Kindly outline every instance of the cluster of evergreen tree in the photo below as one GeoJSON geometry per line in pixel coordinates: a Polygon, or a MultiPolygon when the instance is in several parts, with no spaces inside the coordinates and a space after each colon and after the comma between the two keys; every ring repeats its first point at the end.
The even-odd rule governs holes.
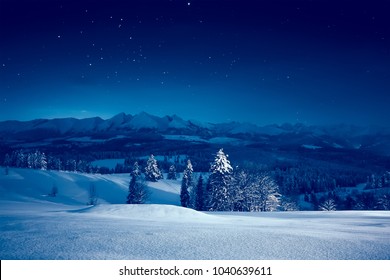
{"type": "Polygon", "coordinates": [[[386,172],[383,174],[379,174],[381,175],[376,174],[372,174],[372,175],[367,177],[367,181],[366,186],[367,189],[379,189],[383,188],[390,187],[390,172],[386,172]]]}
{"type": "Polygon", "coordinates": [[[305,201],[312,203],[313,207],[313,210],[329,211],[342,210],[390,210],[390,189],[378,189],[374,191],[370,190],[366,190],[362,191],[355,190],[351,192],[347,192],[340,188],[337,189],[326,194],[315,194],[313,193],[309,196],[305,195],[305,201]]]}
{"type": "Polygon", "coordinates": [[[25,153],[21,150],[14,152],[10,155],[6,153],[4,161],[4,166],[15,167],[19,167],[35,169],[39,169],[46,170],[48,167],[48,160],[45,154],[37,150],[35,152],[25,153]]]}
{"type": "Polygon", "coordinates": [[[51,155],[47,155],[43,152],[36,150],[33,152],[26,152],[22,150],[16,150],[10,154],[6,154],[4,160],[4,166],[8,167],[25,168],[48,170],[66,171],[88,173],[96,174],[94,173],[104,174],[113,173],[113,171],[106,167],[102,167],[92,166],[90,162],[81,159],[77,160],[71,158],[65,159],[51,155]]]}
{"type": "Polygon", "coordinates": [[[365,173],[359,175],[354,171],[335,168],[331,168],[327,166],[309,166],[305,164],[299,164],[299,165],[282,168],[278,167],[272,172],[276,181],[280,188],[281,193],[288,196],[302,194],[306,194],[332,191],[339,187],[353,187],[365,181],[365,173]]]}
{"type": "Polygon", "coordinates": [[[64,160],[58,157],[55,157],[50,155],[48,156],[43,152],[36,150],[33,152],[25,152],[22,150],[12,151],[11,155],[7,154],[5,156],[4,164],[5,166],[21,168],[29,168],[34,169],[51,170],[68,171],[92,173],[97,173],[98,169],[91,166],[89,162],[81,160],[77,161],[73,159],[64,160]]]}
{"type": "MultiPolygon", "coordinates": [[[[216,154],[207,174],[194,178],[194,168],[190,159],[183,164],[183,159],[177,156],[174,164],[165,162],[168,180],[176,180],[180,178],[177,172],[177,164],[182,168],[180,200],[182,206],[202,211],[252,211],[299,210],[297,204],[293,198],[305,193],[304,200],[312,204],[314,210],[332,211],[337,210],[390,210],[390,172],[368,176],[366,182],[366,190],[361,192],[345,193],[344,186],[355,186],[363,181],[361,177],[353,177],[353,173],[345,170],[327,174],[316,167],[311,168],[307,167],[302,168],[298,166],[281,169],[277,168],[273,171],[263,172],[250,169],[233,168],[226,154],[221,148],[216,154]]],[[[19,150],[6,154],[4,160],[5,174],[8,174],[8,167],[28,168],[46,170],[59,170],[90,173],[110,173],[110,170],[92,166],[88,161],[69,159],[63,159],[46,154],[38,150],[26,152],[19,150]]],[[[129,192],[126,202],[134,204],[144,203],[148,196],[144,180],[155,182],[163,178],[163,173],[155,157],[151,155],[147,160],[141,160],[142,166],[137,160],[131,168],[130,175],[129,192]]],[[[128,159],[125,168],[130,169],[128,159]]]]}
{"type": "MultiPolygon", "coordinates": [[[[221,148],[216,155],[214,161],[211,165],[207,182],[205,187],[203,175],[200,175],[196,181],[193,174],[194,173],[192,162],[188,159],[181,179],[180,202],[183,207],[189,207],[201,211],[268,211],[283,210],[281,196],[276,183],[268,174],[250,173],[242,170],[234,171],[227,156],[221,148]]],[[[145,188],[145,184],[141,182],[141,170],[136,161],[132,170],[127,203],[135,204],[144,203],[147,196],[145,188]]],[[[144,176],[145,180],[155,182],[162,178],[162,173],[155,158],[152,154],[147,161],[144,171],[144,176]]],[[[167,179],[172,180],[177,180],[176,167],[171,165],[168,172],[167,179]]],[[[287,206],[285,210],[290,210],[293,208],[287,206]]]]}
{"type": "Polygon", "coordinates": [[[281,209],[281,196],[278,191],[278,187],[274,180],[267,174],[248,173],[242,170],[234,172],[234,171],[227,156],[221,148],[216,155],[214,161],[211,165],[206,187],[203,184],[203,176],[199,176],[196,186],[193,179],[193,168],[190,160],[188,160],[186,169],[184,169],[181,187],[181,205],[185,207],[191,207],[197,210],[206,211],[273,211],[281,209]]]}

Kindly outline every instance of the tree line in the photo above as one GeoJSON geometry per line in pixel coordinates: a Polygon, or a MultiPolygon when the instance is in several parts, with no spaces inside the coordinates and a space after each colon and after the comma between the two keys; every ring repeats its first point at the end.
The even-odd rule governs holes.
{"type": "MultiPolygon", "coordinates": [[[[180,202],[183,207],[189,207],[201,211],[265,211],[288,210],[297,210],[297,206],[290,203],[284,203],[277,184],[269,174],[265,173],[251,173],[241,169],[234,170],[226,154],[221,148],[215,156],[214,160],[211,164],[210,170],[206,182],[202,174],[198,178],[194,178],[192,161],[187,159],[187,164],[183,172],[180,191],[180,202]]],[[[131,176],[129,187],[129,193],[127,199],[127,203],[134,203],[136,204],[145,202],[147,195],[145,185],[142,181],[140,168],[137,161],[135,162],[131,176]]],[[[148,160],[144,172],[144,180],[155,182],[163,178],[157,162],[152,154],[148,160]]],[[[167,175],[167,179],[172,180],[176,180],[177,178],[175,165],[171,165],[167,175]]]]}
{"type": "MultiPolygon", "coordinates": [[[[167,172],[166,180],[178,180],[177,167],[182,171],[180,197],[181,205],[203,211],[264,211],[287,210],[299,210],[298,196],[302,195],[304,201],[310,204],[312,208],[306,209],[330,211],[335,210],[390,210],[390,172],[369,175],[353,176],[354,173],[347,170],[337,170],[331,173],[323,172],[317,167],[307,167],[293,166],[286,168],[279,168],[260,171],[253,168],[233,168],[222,148],[216,153],[213,161],[209,163],[209,171],[195,178],[192,161],[176,155],[172,164],[166,156],[163,161],[158,162],[152,154],[147,160],[132,159],[134,164],[132,166],[129,158],[125,160],[125,170],[131,174],[127,203],[144,203],[149,195],[144,181],[157,181],[163,178],[163,170],[167,172]],[[365,183],[365,190],[346,193],[344,186],[354,187],[360,183],[365,183]]],[[[47,170],[54,170],[104,174],[109,173],[108,168],[92,166],[91,163],[83,160],[67,159],[52,156],[38,150],[26,152],[22,150],[18,150],[6,155],[4,159],[5,173],[8,174],[8,167],[14,167],[47,170]]]]}

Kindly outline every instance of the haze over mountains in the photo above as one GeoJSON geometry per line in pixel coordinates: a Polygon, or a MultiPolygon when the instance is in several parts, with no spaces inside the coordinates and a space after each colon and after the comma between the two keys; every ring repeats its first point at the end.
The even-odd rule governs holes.
{"type": "Polygon", "coordinates": [[[374,126],[361,127],[350,125],[308,126],[301,124],[291,124],[260,126],[248,123],[241,123],[235,122],[214,124],[201,122],[194,120],[185,120],[176,115],[160,117],[141,112],[135,115],[120,113],[109,119],[105,120],[99,117],[80,119],[71,118],[53,119],[39,119],[28,121],[6,121],[0,122],[0,138],[4,143],[17,141],[30,142],[56,137],[64,138],[86,136],[98,139],[108,139],[119,135],[125,137],[132,135],[138,132],[149,134],[162,135],[165,139],[198,142],[205,142],[210,141],[214,143],[223,142],[238,145],[251,145],[262,144],[283,146],[292,145],[312,149],[327,148],[344,149],[360,149],[373,151],[385,155],[390,154],[390,128],[374,126]]]}

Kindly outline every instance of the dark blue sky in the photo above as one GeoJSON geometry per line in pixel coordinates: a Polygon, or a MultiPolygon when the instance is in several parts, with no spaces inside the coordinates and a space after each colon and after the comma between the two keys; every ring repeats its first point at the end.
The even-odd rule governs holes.
{"type": "Polygon", "coordinates": [[[211,122],[246,121],[258,124],[285,123],[329,124],[338,123],[389,125],[390,114],[390,1],[301,1],[193,0],[85,1],[0,0],[0,120],[66,117],[83,117],[100,116],[106,119],[120,112],[134,114],[144,111],[161,116],[175,114],[184,118],[211,122]]]}

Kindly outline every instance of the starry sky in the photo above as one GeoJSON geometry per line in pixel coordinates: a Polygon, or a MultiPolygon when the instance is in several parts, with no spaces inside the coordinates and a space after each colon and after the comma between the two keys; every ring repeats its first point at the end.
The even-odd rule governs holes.
{"type": "Polygon", "coordinates": [[[275,0],[271,1],[251,0],[135,0],[131,1],[53,0],[0,0],[0,120],[28,120],[38,118],[74,117],[79,118],[98,116],[108,118],[118,113],[136,114],[143,111],[160,116],[176,114],[185,119],[213,122],[237,121],[254,123],[259,125],[288,123],[323,124],[390,125],[390,1],[373,1],[275,0]]]}

